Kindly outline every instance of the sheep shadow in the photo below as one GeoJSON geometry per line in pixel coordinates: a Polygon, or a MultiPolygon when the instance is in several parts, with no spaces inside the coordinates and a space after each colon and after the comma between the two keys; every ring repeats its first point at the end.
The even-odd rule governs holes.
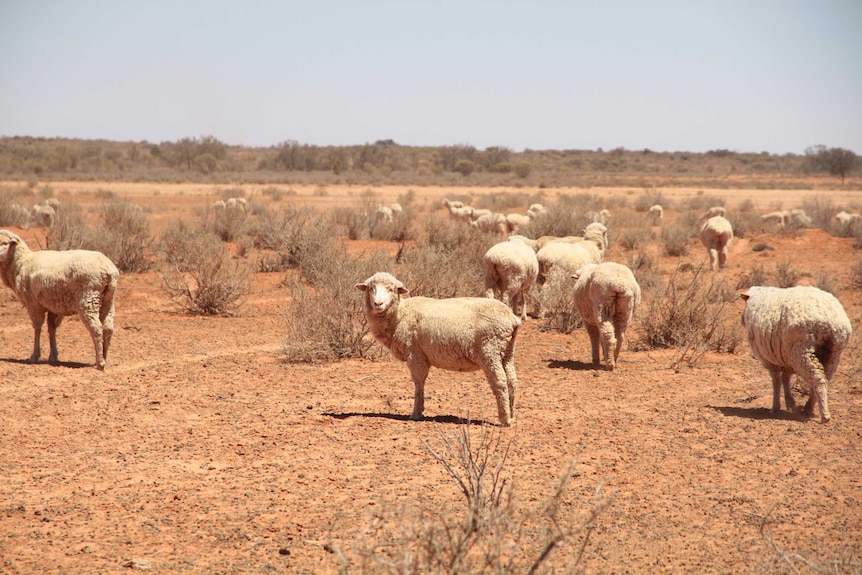
{"type": "MultiPolygon", "coordinates": [[[[0,362],[21,365],[50,365],[47,360],[40,360],[36,362],[31,362],[26,359],[12,358],[0,358],[0,362]]],[[[88,367],[92,368],[94,364],[75,362],[69,362],[61,361],[53,365],[53,367],[63,367],[73,369],[87,368],[88,367]]]]}
{"type": "MultiPolygon", "coordinates": [[[[342,420],[354,417],[375,418],[387,419],[406,422],[411,421],[409,415],[401,414],[384,413],[374,412],[370,413],[352,412],[341,413],[323,412],[322,415],[336,419],[342,420]]],[[[475,425],[493,425],[498,426],[500,424],[486,421],[449,415],[437,415],[439,416],[424,417],[420,421],[437,423],[442,424],[453,424],[462,425],[466,424],[475,425]]]]}
{"type": "Polygon", "coordinates": [[[576,360],[559,360],[551,359],[546,361],[549,369],[564,369],[574,371],[588,371],[593,370],[600,371],[604,369],[602,365],[596,365],[590,362],[589,363],[576,360]]]}
{"type": "Polygon", "coordinates": [[[762,407],[752,408],[721,406],[711,406],[710,404],[709,408],[719,412],[726,417],[736,417],[753,420],[781,420],[806,422],[809,418],[798,412],[790,412],[782,410],[775,414],[770,413],[769,408],[762,407]]]}

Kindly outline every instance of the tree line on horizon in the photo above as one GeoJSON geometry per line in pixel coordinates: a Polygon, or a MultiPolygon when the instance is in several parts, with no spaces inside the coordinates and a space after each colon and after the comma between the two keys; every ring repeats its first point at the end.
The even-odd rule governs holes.
{"type": "Polygon", "coordinates": [[[702,152],[658,152],[647,149],[631,151],[621,147],[609,150],[526,150],[518,152],[503,146],[492,146],[481,150],[469,144],[429,147],[399,145],[390,139],[349,146],[319,146],[287,140],[270,147],[231,146],[210,135],[162,142],[91,140],[18,136],[0,138],[0,172],[8,178],[22,178],[110,176],[122,179],[217,179],[242,175],[278,177],[316,174],[338,179],[384,180],[454,183],[477,183],[570,185],[586,176],[707,178],[775,175],[786,178],[828,174],[840,178],[843,186],[859,165],[858,156],[851,150],[821,145],[811,146],[801,154],[750,153],[719,149],[702,152]]]}

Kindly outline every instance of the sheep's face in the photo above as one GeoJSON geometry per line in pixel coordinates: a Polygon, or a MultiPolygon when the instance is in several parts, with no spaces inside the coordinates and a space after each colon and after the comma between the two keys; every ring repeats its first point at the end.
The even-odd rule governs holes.
{"type": "Polygon", "coordinates": [[[365,305],[367,313],[379,315],[385,313],[400,301],[400,296],[408,293],[408,290],[395,278],[389,274],[380,273],[373,276],[364,282],[355,285],[356,289],[365,292],[365,305]]]}
{"type": "Polygon", "coordinates": [[[13,238],[4,235],[0,235],[0,262],[4,262],[8,261],[12,254],[15,244],[16,246],[17,241],[13,238]]]}

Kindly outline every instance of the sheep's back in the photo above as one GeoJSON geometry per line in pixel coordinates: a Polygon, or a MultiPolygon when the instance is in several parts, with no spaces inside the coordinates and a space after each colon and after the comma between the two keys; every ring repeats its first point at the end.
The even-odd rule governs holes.
{"type": "Polygon", "coordinates": [[[412,349],[418,348],[426,355],[432,366],[455,371],[472,371],[482,368],[482,357],[493,350],[502,351],[507,346],[521,322],[503,302],[487,298],[461,298],[437,299],[421,297],[411,297],[401,301],[396,339],[412,349]]]}
{"type": "Polygon", "coordinates": [[[829,293],[810,286],[800,286],[786,289],[759,287],[748,299],[742,316],[753,355],[758,359],[771,365],[791,366],[794,360],[793,347],[804,341],[817,347],[828,342],[842,350],[846,345],[852,332],[851,323],[839,301],[829,293]]]}
{"type": "Polygon", "coordinates": [[[54,251],[45,250],[31,253],[20,269],[16,279],[16,292],[24,304],[35,303],[47,310],[60,315],[71,315],[79,312],[82,299],[87,299],[91,305],[98,307],[99,303],[98,299],[108,285],[117,281],[119,272],[111,260],[99,252],[84,250],[54,251]]]}

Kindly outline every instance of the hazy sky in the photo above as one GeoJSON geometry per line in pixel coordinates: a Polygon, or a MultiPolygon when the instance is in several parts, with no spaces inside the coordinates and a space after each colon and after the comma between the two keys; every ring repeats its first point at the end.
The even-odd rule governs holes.
{"type": "Polygon", "coordinates": [[[0,135],[53,136],[160,142],[210,134],[229,144],[268,146],[287,140],[320,145],[352,145],[388,139],[407,145],[505,146],[514,149],[649,149],[661,151],[728,149],[747,152],[800,153],[813,144],[849,148],[862,156],[862,0],[509,1],[505,0],[306,0],[300,1],[0,0],[0,135]]]}

